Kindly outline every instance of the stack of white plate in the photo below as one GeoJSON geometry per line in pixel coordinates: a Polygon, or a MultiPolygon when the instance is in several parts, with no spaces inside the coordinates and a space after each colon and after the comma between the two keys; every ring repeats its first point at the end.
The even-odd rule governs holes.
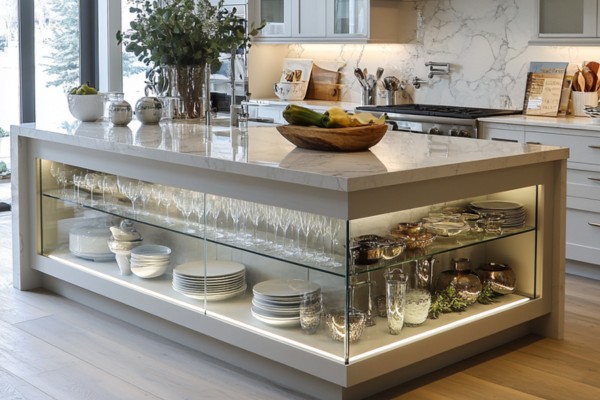
{"type": "Polygon", "coordinates": [[[160,245],[149,244],[136,247],[131,251],[131,256],[130,265],[132,273],[143,278],[152,278],[160,276],[164,274],[169,266],[170,260],[171,249],[168,247],[160,245]]]}
{"type": "Polygon", "coordinates": [[[178,292],[195,299],[205,299],[210,301],[223,300],[237,296],[245,293],[247,287],[245,279],[245,265],[236,262],[216,260],[208,260],[205,265],[204,261],[193,261],[176,266],[173,271],[173,288],[178,292]]]}
{"type": "Polygon", "coordinates": [[[273,279],[256,284],[253,288],[253,296],[251,312],[255,318],[267,324],[279,326],[294,326],[299,324],[300,318],[300,302],[305,294],[319,294],[321,289],[320,286],[312,282],[300,279],[273,279]]]}
{"type": "Polygon", "coordinates": [[[502,214],[504,218],[503,228],[517,228],[522,227],[525,223],[526,215],[526,211],[522,204],[514,201],[494,200],[486,200],[484,201],[477,201],[470,203],[470,208],[475,212],[481,214],[502,214]]]}

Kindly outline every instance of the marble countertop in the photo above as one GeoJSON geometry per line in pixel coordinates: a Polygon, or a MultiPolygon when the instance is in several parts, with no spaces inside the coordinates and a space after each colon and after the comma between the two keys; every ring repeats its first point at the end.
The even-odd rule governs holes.
{"type": "Polygon", "coordinates": [[[396,132],[389,131],[379,143],[367,151],[352,153],[338,153],[315,151],[297,148],[281,136],[274,127],[250,127],[247,136],[240,134],[239,130],[228,127],[228,120],[209,127],[202,124],[177,124],[143,125],[134,120],[127,127],[115,127],[105,122],[85,123],[74,121],[57,126],[52,124],[32,123],[12,127],[13,141],[20,136],[104,151],[224,172],[347,192],[484,171],[489,171],[568,158],[568,149],[546,146],[396,132]]]}
{"type": "Polygon", "coordinates": [[[576,117],[572,116],[554,117],[549,117],[522,115],[512,115],[507,116],[480,118],[479,121],[484,122],[509,124],[513,125],[536,126],[540,127],[557,128],[577,129],[593,131],[600,133],[600,119],[594,120],[588,117],[576,117]]]}

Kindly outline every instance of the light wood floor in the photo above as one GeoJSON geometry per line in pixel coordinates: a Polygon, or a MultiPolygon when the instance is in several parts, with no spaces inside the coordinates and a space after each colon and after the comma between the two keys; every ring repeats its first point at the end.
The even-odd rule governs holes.
{"type": "MultiPolygon", "coordinates": [[[[10,243],[10,213],[0,213],[0,400],[55,399],[59,400],[166,399],[258,399],[303,399],[299,394],[289,392],[265,381],[186,348],[45,291],[19,292],[12,287],[10,243]]],[[[567,276],[566,332],[564,341],[528,337],[470,359],[379,395],[375,399],[558,399],[600,399],[600,282],[567,276]]]]}

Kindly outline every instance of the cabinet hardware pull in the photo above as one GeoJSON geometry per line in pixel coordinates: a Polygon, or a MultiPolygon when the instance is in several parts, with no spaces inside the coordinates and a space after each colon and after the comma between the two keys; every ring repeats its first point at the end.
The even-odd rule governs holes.
{"type": "Polygon", "coordinates": [[[600,178],[598,178],[588,177],[589,180],[596,182],[600,182],[600,178]]]}
{"type": "Polygon", "coordinates": [[[600,227],[600,223],[596,223],[588,222],[589,225],[593,227],[600,227]]]}
{"type": "Polygon", "coordinates": [[[511,142],[518,143],[518,140],[507,139],[503,138],[492,138],[490,139],[494,141],[511,142]]]}
{"type": "Polygon", "coordinates": [[[596,145],[589,145],[588,147],[592,149],[600,150],[600,146],[596,145]]]}
{"type": "Polygon", "coordinates": [[[530,144],[541,145],[541,142],[535,142],[529,141],[525,143],[530,144]]]}

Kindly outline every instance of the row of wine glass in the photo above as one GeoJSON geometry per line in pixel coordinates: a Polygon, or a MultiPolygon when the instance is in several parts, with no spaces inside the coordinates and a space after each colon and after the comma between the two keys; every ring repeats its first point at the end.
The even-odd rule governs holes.
{"type": "Polygon", "coordinates": [[[345,234],[345,221],[320,215],[195,191],[147,182],[141,180],[78,168],[52,161],[49,170],[57,185],[60,197],[83,205],[103,210],[136,220],[150,223],[238,247],[317,267],[338,268],[344,265],[345,240],[339,236],[345,234]]]}

